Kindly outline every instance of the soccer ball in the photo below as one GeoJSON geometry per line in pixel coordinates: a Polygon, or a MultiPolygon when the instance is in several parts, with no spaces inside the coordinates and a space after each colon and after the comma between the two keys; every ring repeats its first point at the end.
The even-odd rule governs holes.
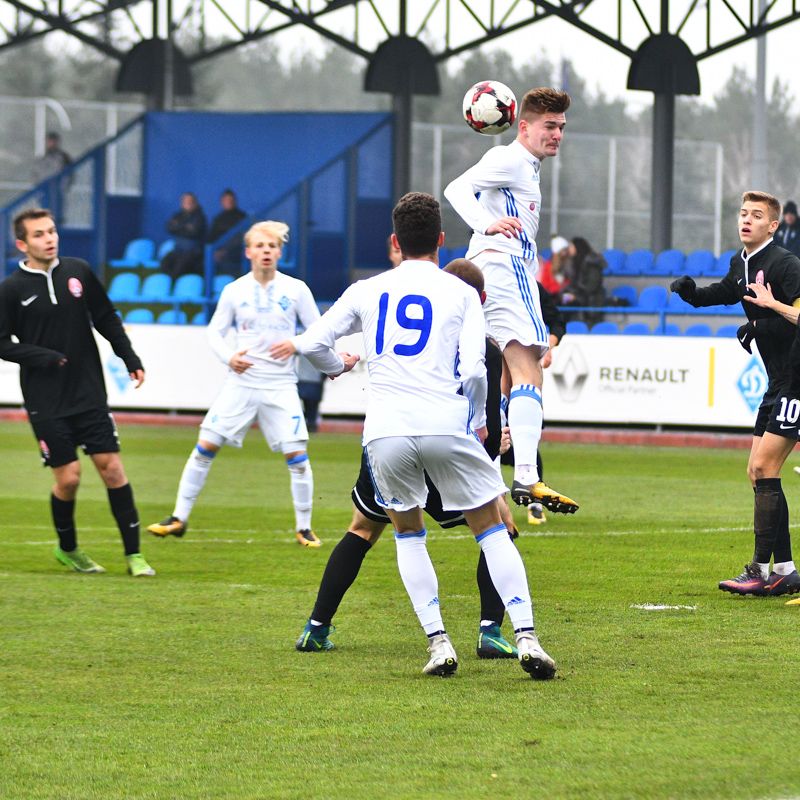
{"type": "Polygon", "coordinates": [[[514,123],[516,116],[516,98],[511,89],[498,81],[482,81],[471,87],[465,95],[463,102],[463,116],[469,127],[480,134],[495,135],[504,132],[514,123]]]}

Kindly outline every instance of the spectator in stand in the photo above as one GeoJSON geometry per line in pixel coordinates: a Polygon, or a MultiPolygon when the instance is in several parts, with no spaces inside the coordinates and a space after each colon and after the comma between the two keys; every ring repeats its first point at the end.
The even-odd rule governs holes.
{"type": "Polygon", "coordinates": [[[61,139],[59,133],[51,131],[46,134],[45,141],[45,153],[34,161],[32,178],[35,184],[59,172],[72,163],[73,159],[61,146],[61,139]]]}
{"type": "Polygon", "coordinates": [[[569,245],[568,240],[560,236],[554,236],[551,241],[551,258],[544,260],[540,260],[540,267],[536,278],[539,284],[559,303],[563,286],[558,274],[558,269],[566,256],[569,245]]]}
{"type": "MultiPolygon", "coordinates": [[[[603,256],[593,250],[589,242],[581,237],[574,237],[568,247],[570,280],[569,287],[563,294],[563,304],[581,307],[602,307],[607,303],[605,290],[603,284],[603,274],[607,265],[603,256]]],[[[603,320],[603,312],[584,311],[581,316],[589,325],[603,320]]]]}
{"type": "Polygon", "coordinates": [[[782,220],[773,238],[774,242],[795,255],[800,257],[800,220],[798,220],[798,212],[796,203],[790,200],[784,205],[782,220]]]}
{"type": "Polygon", "coordinates": [[[175,278],[188,273],[203,274],[203,249],[206,237],[207,219],[194,193],[186,192],[181,195],[179,211],[172,215],[165,228],[175,241],[175,248],[162,259],[161,270],[175,278]]]}
{"type": "MultiPolygon", "coordinates": [[[[237,197],[232,189],[226,188],[220,196],[220,203],[222,210],[213,218],[207,239],[208,243],[213,243],[219,240],[225,234],[244,220],[247,215],[238,205],[237,197]]],[[[242,262],[243,240],[241,233],[231,237],[227,241],[214,251],[214,261],[217,273],[229,274],[238,277],[242,272],[242,262]]]]}

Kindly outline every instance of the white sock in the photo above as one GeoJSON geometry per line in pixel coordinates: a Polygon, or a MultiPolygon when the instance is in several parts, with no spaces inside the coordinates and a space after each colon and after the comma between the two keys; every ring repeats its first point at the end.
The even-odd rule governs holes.
{"type": "Polygon", "coordinates": [[[188,520],[194,505],[207,479],[216,451],[206,450],[198,444],[188,458],[181,476],[173,515],[184,523],[188,520]]]}
{"type": "Polygon", "coordinates": [[[493,583],[504,604],[514,630],[533,628],[533,611],[524,564],[518,551],[510,539],[504,524],[500,524],[486,530],[476,538],[485,556],[488,569],[493,583]]]}
{"type": "Polygon", "coordinates": [[[398,567],[405,587],[415,612],[426,634],[431,634],[444,629],[438,597],[438,580],[427,550],[426,543],[427,532],[424,528],[418,532],[403,534],[395,533],[398,567]]]}
{"type": "Polygon", "coordinates": [[[512,387],[509,400],[508,417],[510,433],[514,446],[515,466],[514,479],[528,485],[536,483],[539,479],[536,463],[536,458],[542,431],[543,415],[541,391],[532,384],[519,384],[512,387]]]}
{"type": "Polygon", "coordinates": [[[796,569],[795,565],[793,561],[789,561],[787,562],[775,562],[773,568],[774,572],[780,575],[788,575],[796,569]]]}
{"type": "Polygon", "coordinates": [[[291,490],[295,513],[297,530],[311,529],[311,519],[313,500],[313,475],[308,455],[304,453],[286,461],[290,474],[291,490]]]}
{"type": "Polygon", "coordinates": [[[752,562],[759,568],[762,578],[766,580],[769,576],[770,572],[770,567],[769,563],[752,562]]]}

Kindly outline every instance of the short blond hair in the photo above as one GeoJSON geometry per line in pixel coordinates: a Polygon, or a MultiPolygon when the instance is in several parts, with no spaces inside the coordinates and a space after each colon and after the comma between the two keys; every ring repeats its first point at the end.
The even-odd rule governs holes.
{"type": "Polygon", "coordinates": [[[781,203],[777,198],[770,194],[760,191],[751,190],[742,193],[742,204],[748,202],[763,203],[767,205],[769,212],[769,216],[770,222],[779,220],[781,216],[781,203]]]}
{"type": "Polygon", "coordinates": [[[269,220],[258,222],[251,226],[245,234],[244,238],[245,246],[249,247],[252,237],[259,233],[274,236],[283,244],[287,243],[289,236],[289,226],[284,222],[269,220]]]}

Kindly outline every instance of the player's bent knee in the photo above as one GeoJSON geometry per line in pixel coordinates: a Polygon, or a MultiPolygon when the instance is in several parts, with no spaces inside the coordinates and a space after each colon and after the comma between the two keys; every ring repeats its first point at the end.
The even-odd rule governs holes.
{"type": "Polygon", "coordinates": [[[286,463],[290,472],[300,475],[306,474],[311,468],[309,459],[307,453],[301,452],[302,453],[286,454],[286,463]]]}

